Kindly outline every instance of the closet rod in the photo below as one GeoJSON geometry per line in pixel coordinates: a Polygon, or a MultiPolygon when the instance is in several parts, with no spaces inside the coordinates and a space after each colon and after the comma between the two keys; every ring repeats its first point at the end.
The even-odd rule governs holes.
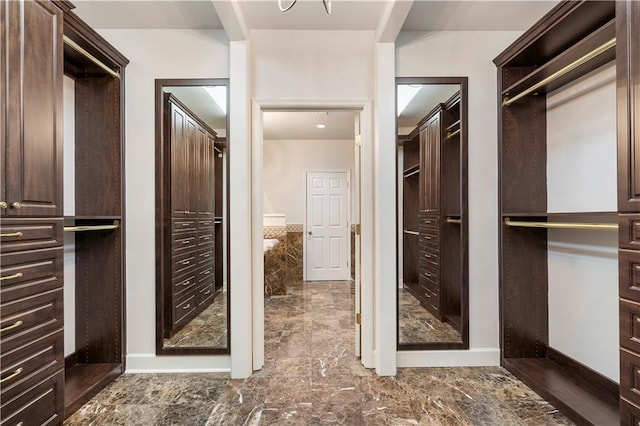
{"type": "Polygon", "coordinates": [[[449,139],[461,133],[461,129],[459,129],[455,131],[447,134],[446,139],[449,139]]]}
{"type": "Polygon", "coordinates": [[[64,43],[83,55],[93,62],[109,74],[115,78],[120,78],[120,73],[112,69],[106,65],[97,58],[83,48],[70,38],[64,34],[63,39],[64,43]]]}
{"type": "Polygon", "coordinates": [[[75,226],[64,226],[64,232],[80,232],[91,231],[110,230],[114,230],[119,228],[119,221],[114,221],[114,223],[110,225],[97,225],[75,226]]]}
{"type": "Polygon", "coordinates": [[[567,222],[563,223],[559,222],[540,222],[518,221],[513,221],[508,218],[505,218],[504,223],[506,226],[515,227],[540,228],[555,229],[573,229],[596,230],[618,230],[618,224],[596,223],[583,223],[567,222]]]}
{"type": "Polygon", "coordinates": [[[403,231],[405,234],[414,235],[419,235],[419,232],[414,231],[405,230],[403,231]]]}
{"type": "Polygon", "coordinates": [[[446,220],[447,223],[454,224],[461,224],[461,219],[457,219],[453,217],[447,217],[446,220]]]}
{"type": "Polygon", "coordinates": [[[505,96],[502,105],[504,106],[508,106],[525,96],[533,92],[543,86],[566,74],[571,71],[603,53],[616,45],[616,39],[614,38],[595,49],[552,74],[531,87],[512,97],[505,96]]]}

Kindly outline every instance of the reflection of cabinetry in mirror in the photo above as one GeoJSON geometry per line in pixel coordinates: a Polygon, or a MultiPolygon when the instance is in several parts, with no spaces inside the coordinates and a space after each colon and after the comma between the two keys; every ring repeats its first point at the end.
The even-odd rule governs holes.
{"type": "Polygon", "coordinates": [[[169,128],[165,132],[170,137],[171,163],[171,280],[166,281],[172,287],[166,289],[165,308],[165,337],[170,337],[212,303],[216,288],[214,280],[215,276],[216,218],[215,184],[217,157],[215,144],[216,132],[204,123],[172,94],[165,93],[165,113],[170,115],[166,122],[169,128]]]}
{"type": "Polygon", "coordinates": [[[439,320],[450,323],[457,331],[461,332],[461,287],[460,232],[459,221],[461,197],[460,180],[460,145],[459,141],[460,111],[460,91],[446,102],[438,105],[418,123],[417,127],[404,141],[404,161],[405,167],[403,187],[404,251],[403,258],[404,286],[420,303],[439,320]]]}

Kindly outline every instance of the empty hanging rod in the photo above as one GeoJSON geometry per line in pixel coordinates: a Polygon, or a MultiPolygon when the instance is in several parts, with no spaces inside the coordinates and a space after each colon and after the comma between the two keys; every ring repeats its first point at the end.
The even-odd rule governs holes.
{"type": "Polygon", "coordinates": [[[110,230],[114,230],[119,228],[119,221],[114,221],[114,223],[110,225],[97,225],[75,226],[64,226],[64,232],[82,232],[91,231],[110,230]]]}
{"type": "Polygon", "coordinates": [[[454,224],[461,224],[461,219],[459,219],[452,217],[447,217],[446,220],[447,223],[454,224]]]}
{"type": "Polygon", "coordinates": [[[414,231],[405,230],[403,231],[405,234],[414,235],[419,235],[419,232],[414,231]]]}
{"type": "Polygon", "coordinates": [[[505,96],[502,105],[504,106],[508,106],[525,96],[531,93],[550,82],[555,80],[603,53],[616,45],[616,39],[614,38],[588,53],[552,74],[531,87],[512,97],[505,96]]]}
{"type": "Polygon", "coordinates": [[[65,35],[63,39],[64,43],[83,55],[93,62],[109,74],[115,78],[119,78],[121,77],[119,72],[115,71],[106,65],[101,61],[83,48],[70,38],[65,35]]]}
{"type": "Polygon", "coordinates": [[[618,224],[596,223],[583,223],[567,222],[563,223],[559,222],[540,222],[518,221],[513,221],[505,217],[504,224],[511,227],[543,228],[554,229],[572,229],[595,230],[618,230],[618,224]]]}
{"type": "Polygon", "coordinates": [[[461,129],[458,129],[455,131],[447,134],[446,139],[449,139],[461,133],[461,129]]]}

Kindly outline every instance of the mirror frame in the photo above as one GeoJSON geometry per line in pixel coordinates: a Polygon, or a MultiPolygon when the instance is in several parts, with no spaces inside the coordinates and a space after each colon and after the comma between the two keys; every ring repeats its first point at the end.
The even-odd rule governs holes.
{"type": "MultiPolygon", "coordinates": [[[[396,118],[395,123],[396,145],[396,188],[398,188],[397,176],[399,176],[397,140],[398,133],[397,88],[399,84],[418,84],[423,85],[456,84],[460,85],[460,115],[461,123],[460,152],[461,160],[460,164],[461,208],[460,212],[461,222],[461,248],[460,252],[462,269],[460,272],[461,276],[461,342],[435,342],[413,343],[400,343],[399,337],[400,329],[400,318],[398,288],[400,278],[398,273],[395,281],[396,289],[396,347],[398,351],[469,349],[469,250],[468,245],[469,241],[468,234],[468,77],[397,77],[395,83],[395,104],[396,118]]],[[[396,271],[399,271],[402,260],[399,255],[399,240],[398,231],[401,218],[397,214],[396,221],[396,271]]],[[[396,190],[396,212],[399,212],[399,192],[396,190]]]]}
{"type": "Polygon", "coordinates": [[[164,319],[164,287],[167,280],[171,280],[170,273],[170,260],[167,255],[167,251],[171,246],[169,197],[164,196],[171,190],[171,183],[168,177],[169,157],[170,147],[165,146],[165,139],[163,121],[164,114],[163,95],[163,87],[168,86],[181,86],[185,87],[204,86],[227,86],[227,106],[226,127],[227,151],[225,163],[226,167],[226,184],[224,188],[229,198],[229,154],[230,150],[229,137],[229,104],[230,82],[228,78],[206,79],[190,79],[155,79],[155,209],[155,238],[156,263],[156,355],[209,355],[230,354],[231,333],[230,318],[231,279],[230,274],[230,239],[228,222],[229,218],[229,202],[223,212],[226,217],[227,223],[226,232],[227,242],[226,246],[227,254],[226,262],[227,278],[227,343],[226,348],[217,347],[164,347],[163,329],[164,319]]]}

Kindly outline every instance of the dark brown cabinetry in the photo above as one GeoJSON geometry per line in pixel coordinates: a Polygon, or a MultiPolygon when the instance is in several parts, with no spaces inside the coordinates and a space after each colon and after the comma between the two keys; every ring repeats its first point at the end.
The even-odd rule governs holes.
{"type": "Polygon", "coordinates": [[[165,280],[171,287],[165,289],[169,297],[165,298],[164,317],[165,337],[169,337],[206,308],[213,300],[216,288],[216,227],[215,213],[216,207],[216,158],[215,151],[216,133],[197,118],[198,117],[170,93],[165,93],[164,98],[167,128],[165,134],[170,137],[171,212],[171,280],[165,280]]]}
{"type": "Polygon", "coordinates": [[[461,112],[461,96],[459,91],[444,103],[439,104],[419,122],[416,128],[407,136],[400,139],[404,147],[403,206],[403,286],[437,319],[450,323],[457,331],[462,331],[462,324],[463,250],[466,245],[461,238],[461,212],[464,201],[462,195],[466,189],[461,187],[463,168],[460,134],[461,112]]]}
{"type": "MultiPolygon", "coordinates": [[[[628,27],[620,10],[634,7],[632,2],[617,2],[598,1],[562,1],[521,36],[494,60],[498,68],[500,251],[500,288],[502,365],[577,422],[588,424],[617,424],[620,420],[619,390],[626,385],[624,375],[632,372],[622,365],[621,386],[589,367],[558,351],[549,345],[549,297],[549,256],[551,239],[546,228],[569,228],[578,242],[584,230],[615,229],[618,212],[576,211],[550,213],[547,206],[548,192],[552,183],[548,181],[548,149],[547,113],[551,108],[546,95],[617,59],[618,93],[627,92],[627,77],[620,78],[621,71],[624,75],[630,67],[621,64],[620,49],[628,43],[637,44],[638,37],[628,39],[628,27]]],[[[623,271],[626,253],[619,251],[621,290],[624,277],[631,278],[630,274],[623,271]]],[[[626,425],[634,405],[622,404],[622,422],[626,425]]],[[[619,188],[628,175],[623,162],[618,163],[619,188]]],[[[629,117],[618,112],[618,132],[627,126],[629,117]]],[[[621,306],[621,315],[634,309],[634,304],[621,306]]],[[[629,340],[621,328],[622,346],[629,340]]],[[[624,148],[618,143],[618,158],[624,148]]],[[[615,282],[603,282],[602,286],[612,286],[615,282]]],[[[570,142],[578,144],[584,141],[576,140],[570,142]]],[[[583,329],[574,332],[584,333],[583,329]]]]}

